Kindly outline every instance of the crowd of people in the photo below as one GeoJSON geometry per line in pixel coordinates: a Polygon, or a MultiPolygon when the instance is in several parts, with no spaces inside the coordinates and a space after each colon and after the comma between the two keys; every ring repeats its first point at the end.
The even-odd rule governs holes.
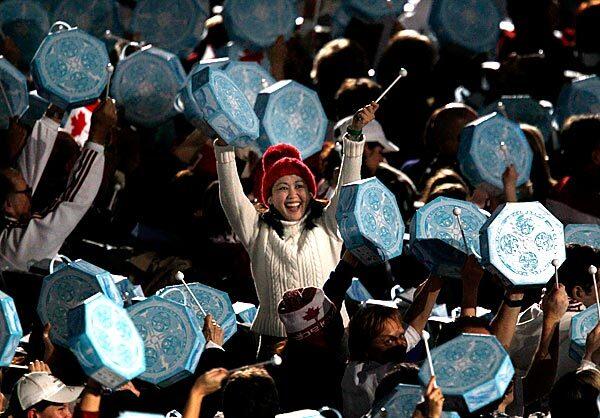
{"type": "MultiPolygon", "coordinates": [[[[247,52],[245,59],[268,63],[275,79],[292,79],[317,91],[330,124],[321,151],[303,160],[294,145],[276,144],[260,155],[253,149],[239,149],[194,127],[180,114],[157,128],[135,126],[125,118],[122,105],[110,98],[98,100],[88,124],[89,136],[82,145],[65,126],[65,111],[52,104],[32,127],[15,116],[0,134],[0,200],[3,214],[0,235],[0,290],[13,297],[26,335],[10,366],[2,370],[0,405],[6,416],[31,418],[114,417],[126,410],[164,415],[177,410],[184,417],[265,418],[300,410],[322,410],[322,416],[395,416],[378,410],[399,384],[419,385],[418,372],[427,361],[422,332],[429,332],[428,347],[439,346],[463,333],[493,335],[508,352],[516,373],[505,393],[474,412],[448,402],[434,376],[423,388],[423,398],[411,416],[437,418],[451,409],[464,417],[520,416],[597,417],[600,412],[600,326],[596,326],[587,336],[583,360],[575,361],[569,355],[571,317],[596,303],[596,291],[587,268],[600,265],[600,247],[567,244],[565,261],[545,287],[506,287],[473,256],[465,257],[459,280],[429,273],[405,244],[402,256],[368,267],[344,247],[336,218],[341,185],[375,176],[393,193],[406,225],[417,209],[440,196],[469,201],[491,214],[504,202],[539,201],[564,224],[600,224],[600,113],[572,115],[545,136],[540,125],[519,124],[533,152],[530,180],[517,188],[518,169],[510,164],[502,176],[503,190],[486,184],[471,184],[461,171],[458,152],[463,127],[485,115],[485,107],[506,95],[524,95],[557,106],[560,90],[576,76],[600,74],[600,1],[499,0],[506,15],[495,51],[481,54],[438,42],[418,12],[437,0],[410,1],[411,9],[390,25],[351,19],[339,38],[333,39],[335,1],[305,1],[298,10],[304,17],[289,40],[281,37],[263,53],[247,52]],[[252,303],[259,309],[251,324],[238,322],[238,332],[225,343],[222,328],[209,314],[202,329],[207,342],[194,375],[161,389],[136,379],[112,392],[85,376],[72,353],[50,340],[51,324],[42,324],[36,313],[37,298],[50,261],[59,254],[88,261],[115,274],[126,276],[149,296],[177,282],[177,271],[184,271],[187,282],[200,282],[226,292],[233,302],[252,303]],[[355,301],[346,294],[356,277],[369,293],[370,301],[355,301]],[[275,353],[283,359],[280,366],[238,368],[271,359],[275,353]],[[404,67],[406,74],[379,103],[374,102],[404,67]],[[431,319],[433,310],[443,305],[449,314],[444,322],[431,319]],[[410,300],[397,294],[413,288],[410,300]]],[[[230,41],[218,8],[206,23],[207,35],[182,62],[187,70],[198,60],[216,58],[230,41]]],[[[26,75],[29,69],[15,41],[1,28],[0,53],[26,75]]],[[[126,43],[124,39],[110,45],[114,65],[126,43]]],[[[120,1],[122,8],[134,8],[136,1],[120,1]]]]}

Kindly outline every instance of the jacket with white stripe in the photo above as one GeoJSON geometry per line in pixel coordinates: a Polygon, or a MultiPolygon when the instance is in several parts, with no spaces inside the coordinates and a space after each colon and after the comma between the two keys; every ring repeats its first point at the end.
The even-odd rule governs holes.
{"type": "MultiPolygon", "coordinates": [[[[83,217],[92,204],[100,186],[104,167],[104,147],[99,144],[87,141],[70,174],[65,191],[45,210],[36,214],[26,223],[9,223],[0,234],[0,268],[7,269],[27,270],[32,263],[55,256],[58,252],[66,239],[83,217]]],[[[59,127],[58,123],[45,116],[36,122],[31,135],[18,160],[18,167],[34,194],[38,185],[54,145],[59,127]]]]}

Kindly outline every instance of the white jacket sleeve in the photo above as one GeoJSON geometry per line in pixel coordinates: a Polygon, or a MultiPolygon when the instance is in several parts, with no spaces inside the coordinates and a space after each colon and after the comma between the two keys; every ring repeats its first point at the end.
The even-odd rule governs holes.
{"type": "Polygon", "coordinates": [[[83,217],[94,201],[102,180],[104,165],[104,146],[88,142],[84,147],[68,179],[66,190],[44,212],[37,214],[25,225],[9,225],[0,235],[0,260],[2,267],[23,270],[28,270],[28,263],[54,257],[58,252],[66,239],[83,217]]]}
{"type": "Polygon", "coordinates": [[[35,192],[48,161],[54,145],[58,132],[59,124],[46,116],[44,116],[36,122],[30,136],[17,161],[18,168],[21,172],[26,182],[32,189],[35,192]]]}
{"type": "Polygon", "coordinates": [[[217,172],[219,181],[220,199],[222,207],[234,233],[236,234],[248,251],[258,234],[258,228],[259,214],[244,192],[238,174],[235,159],[235,153],[233,147],[229,146],[219,146],[215,144],[214,146],[217,164],[217,172]]]}
{"type": "Polygon", "coordinates": [[[338,228],[336,218],[336,214],[339,198],[339,193],[341,186],[361,179],[361,173],[362,159],[365,141],[364,140],[358,141],[351,140],[346,133],[343,140],[343,157],[337,184],[334,194],[329,204],[325,210],[324,217],[325,226],[329,232],[337,234],[338,228]]]}

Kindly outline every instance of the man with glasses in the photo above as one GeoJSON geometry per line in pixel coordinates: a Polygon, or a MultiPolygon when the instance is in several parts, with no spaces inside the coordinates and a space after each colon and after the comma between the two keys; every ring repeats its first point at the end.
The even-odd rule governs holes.
{"type": "Polygon", "coordinates": [[[37,121],[27,142],[18,160],[18,169],[6,168],[0,171],[0,201],[4,218],[4,227],[0,234],[0,269],[27,270],[32,263],[55,256],[65,240],[89,209],[99,189],[104,169],[104,144],[117,121],[116,108],[114,102],[110,99],[102,103],[93,114],[89,138],[71,172],[64,192],[48,207],[40,213],[31,213],[31,198],[35,192],[51,153],[57,135],[62,112],[51,106],[44,117],[37,121]]]}

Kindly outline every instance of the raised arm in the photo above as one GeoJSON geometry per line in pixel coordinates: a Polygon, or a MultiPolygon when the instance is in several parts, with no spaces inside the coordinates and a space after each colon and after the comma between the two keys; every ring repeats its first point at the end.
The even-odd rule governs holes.
{"type": "Polygon", "coordinates": [[[221,368],[217,368],[209,371],[197,378],[191,390],[182,415],[183,418],[199,418],[201,414],[201,405],[205,397],[219,390],[221,387],[223,381],[228,375],[228,370],[221,368]]]}
{"type": "Polygon", "coordinates": [[[361,176],[362,157],[364,148],[364,138],[362,134],[362,128],[375,118],[375,113],[379,106],[377,103],[372,102],[371,104],[360,109],[355,114],[351,123],[348,127],[343,140],[343,157],[336,188],[330,203],[326,209],[324,214],[325,226],[330,232],[337,231],[337,222],[335,217],[339,200],[339,189],[344,185],[354,181],[360,180],[361,176]]]}
{"type": "Polygon", "coordinates": [[[476,309],[478,305],[478,295],[479,285],[484,273],[483,269],[474,255],[469,255],[461,271],[462,288],[461,317],[476,316],[476,309]]]}
{"type": "Polygon", "coordinates": [[[104,168],[104,143],[110,131],[116,122],[116,109],[113,102],[100,106],[93,115],[90,139],[85,145],[70,174],[65,191],[47,208],[42,212],[37,214],[27,223],[23,225],[12,225],[5,229],[0,236],[0,256],[4,258],[2,265],[26,271],[28,262],[54,257],[60,249],[66,239],[83,217],[92,204],[100,187],[104,168]]]}
{"type": "Polygon", "coordinates": [[[247,250],[259,232],[257,227],[259,216],[254,206],[245,194],[242,187],[237,170],[234,148],[228,145],[221,139],[217,139],[214,143],[215,154],[217,163],[217,170],[219,185],[220,201],[227,218],[234,232],[239,238],[247,250]]]}
{"type": "Polygon", "coordinates": [[[552,289],[546,294],[542,303],[543,317],[542,329],[540,341],[531,366],[523,382],[524,403],[527,405],[537,400],[549,392],[555,379],[559,357],[559,326],[562,316],[566,313],[569,304],[568,297],[562,284],[557,288],[552,289]]]}
{"type": "Polygon", "coordinates": [[[334,271],[332,271],[329,277],[323,286],[323,291],[335,305],[338,310],[340,310],[347,290],[351,286],[352,280],[356,273],[356,272],[361,266],[360,262],[347,250],[346,250],[337,265],[334,271]]]}
{"type": "Polygon", "coordinates": [[[505,298],[500,307],[498,313],[491,323],[492,332],[507,350],[509,349],[514,335],[524,296],[523,291],[507,290],[505,296],[505,298]]]}
{"type": "Polygon", "coordinates": [[[420,334],[425,327],[430,316],[442,286],[443,282],[441,278],[431,274],[428,279],[424,282],[416,292],[413,302],[406,312],[405,321],[420,334]]]}
{"type": "Polygon", "coordinates": [[[36,122],[30,135],[17,161],[17,165],[25,180],[32,189],[34,194],[50,156],[57,136],[61,116],[61,111],[52,106],[41,119],[36,122]]]}

